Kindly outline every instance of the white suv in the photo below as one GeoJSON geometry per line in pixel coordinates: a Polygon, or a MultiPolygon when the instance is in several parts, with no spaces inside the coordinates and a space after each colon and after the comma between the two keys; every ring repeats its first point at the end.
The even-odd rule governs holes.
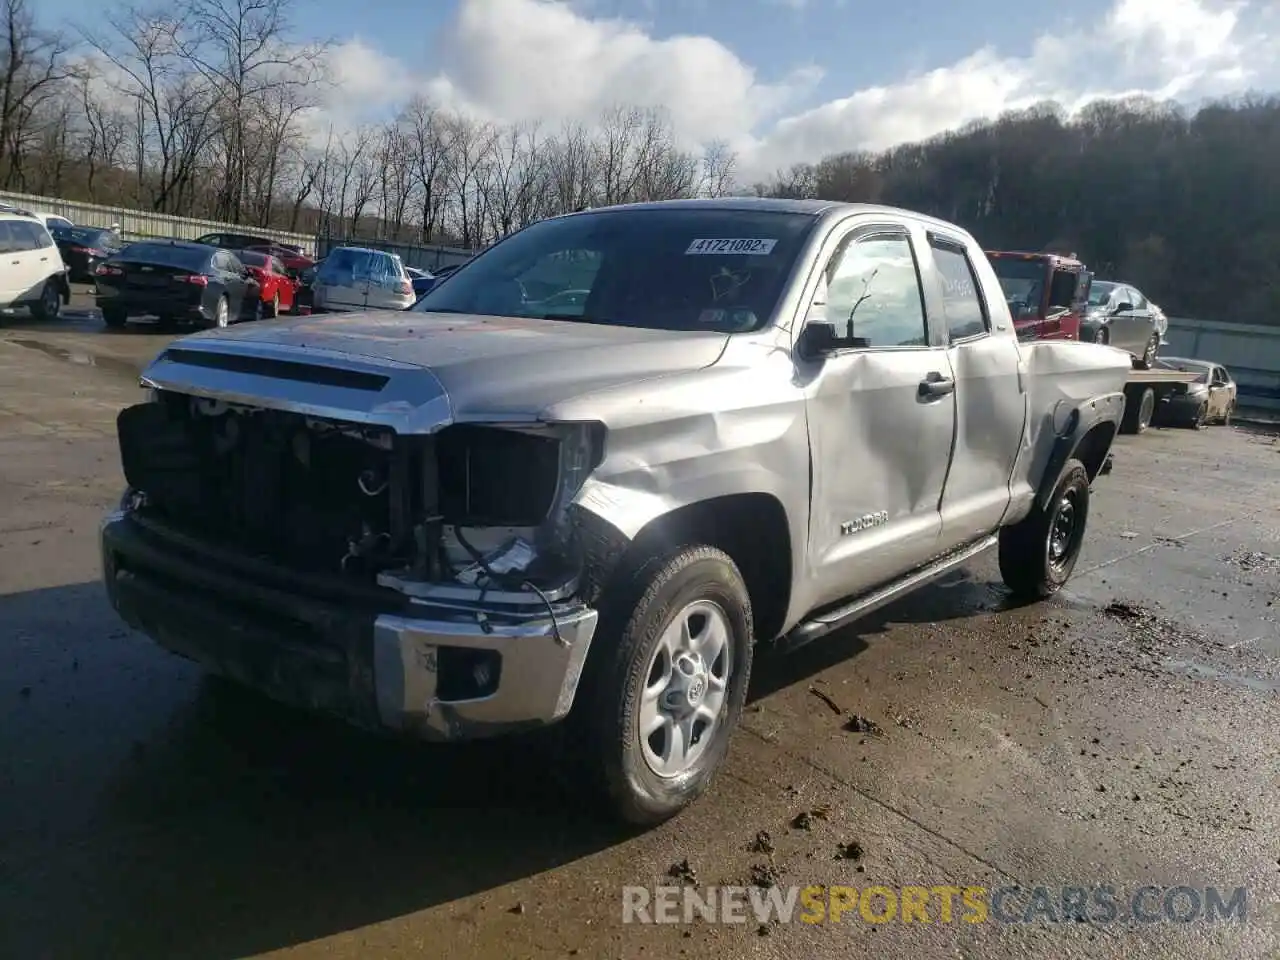
{"type": "Polygon", "coordinates": [[[50,320],[57,317],[63,304],[70,302],[70,288],[61,254],[48,230],[40,219],[26,212],[3,209],[0,213],[0,309],[28,305],[37,320],[50,320]]]}

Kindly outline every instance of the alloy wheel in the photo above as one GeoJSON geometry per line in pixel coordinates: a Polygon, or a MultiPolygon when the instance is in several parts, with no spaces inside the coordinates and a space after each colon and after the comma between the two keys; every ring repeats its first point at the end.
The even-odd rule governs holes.
{"type": "Polygon", "coordinates": [[[731,665],[731,627],[727,616],[717,603],[701,600],[686,605],[673,619],[661,635],[645,676],[645,685],[641,693],[638,728],[641,750],[646,764],[655,775],[668,779],[678,777],[692,768],[714,738],[726,708],[731,665]]]}

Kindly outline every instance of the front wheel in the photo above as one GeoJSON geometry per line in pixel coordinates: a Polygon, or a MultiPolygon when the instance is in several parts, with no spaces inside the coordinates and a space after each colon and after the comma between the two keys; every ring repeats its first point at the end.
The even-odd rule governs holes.
{"type": "Polygon", "coordinates": [[[1090,483],[1087,471],[1081,461],[1072,459],[1066,463],[1046,506],[1035,506],[1030,514],[1017,524],[1002,529],[999,536],[998,561],[1003,580],[1016,597],[1031,599],[1046,598],[1056,593],[1069,579],[1079,556],[1087,523],[1090,497],[1090,483]]]}
{"type": "Polygon", "coordinates": [[[633,825],[652,826],[673,817],[704,792],[723,759],[746,698],[752,659],[752,615],[749,595],[738,568],[726,554],[709,546],[691,546],[653,557],[635,567],[636,573],[602,604],[600,625],[575,709],[574,725],[587,744],[585,759],[615,816],[633,825]]]}
{"type": "Polygon", "coordinates": [[[273,319],[279,316],[280,312],[280,299],[278,291],[273,297],[271,302],[264,308],[263,316],[269,319],[273,319]]]}

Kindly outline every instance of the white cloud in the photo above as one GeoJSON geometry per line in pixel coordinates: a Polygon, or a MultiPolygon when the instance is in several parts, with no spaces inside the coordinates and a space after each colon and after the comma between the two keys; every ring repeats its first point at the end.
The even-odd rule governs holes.
{"type": "MultiPolygon", "coordinates": [[[[822,104],[811,100],[823,72],[820,64],[799,64],[778,76],[766,77],[721,42],[709,36],[655,37],[643,23],[603,13],[604,4],[555,0],[460,0],[459,12],[437,45],[441,66],[436,75],[418,75],[356,39],[340,46],[333,56],[339,86],[334,108],[343,117],[364,108],[381,113],[416,92],[428,93],[444,104],[497,120],[586,121],[618,102],[667,108],[678,134],[689,144],[724,138],[740,149],[744,174],[759,175],[786,164],[842,150],[877,149],[930,135],[1050,97],[1073,109],[1096,97],[1138,93],[1188,100],[1280,84],[1280,15],[1273,0],[1118,0],[1104,19],[1085,25],[1046,24],[1052,32],[1029,40],[1025,54],[1009,56],[984,48],[950,64],[856,91],[822,104]]],[[[804,0],[773,0],[799,7],[804,0]]]]}

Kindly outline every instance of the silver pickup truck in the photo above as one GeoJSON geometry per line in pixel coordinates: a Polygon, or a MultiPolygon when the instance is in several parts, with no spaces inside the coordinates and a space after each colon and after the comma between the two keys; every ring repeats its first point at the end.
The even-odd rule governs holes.
{"type": "Polygon", "coordinates": [[[997,279],[976,241],[959,227],[898,209],[817,202],[730,199],[623,206],[543,220],[496,244],[428,293],[412,310],[248,324],[176,340],[142,374],[151,399],[121,411],[117,425],[127,493],[100,530],[109,599],[125,621],[167,648],[284,702],[424,739],[460,740],[558,723],[614,813],[635,824],[659,823],[706,789],[743,709],[756,641],[811,642],[996,546],[1004,582],[1019,596],[1048,596],[1068,580],[1082,543],[1093,479],[1107,469],[1131,363],[1120,350],[1075,341],[1019,344],[997,279]]]}

